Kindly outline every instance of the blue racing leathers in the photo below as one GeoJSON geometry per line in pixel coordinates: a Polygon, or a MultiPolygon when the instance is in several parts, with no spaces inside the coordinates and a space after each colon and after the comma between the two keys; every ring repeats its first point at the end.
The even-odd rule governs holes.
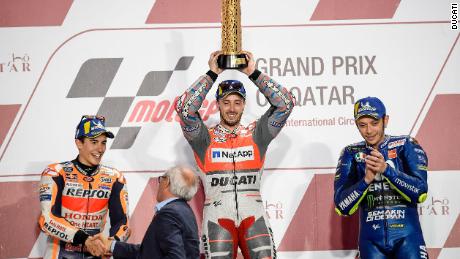
{"type": "Polygon", "coordinates": [[[414,138],[407,136],[385,136],[383,143],[379,145],[378,151],[384,156],[387,166],[385,171],[376,175],[375,179],[368,185],[365,181],[365,157],[370,153],[371,149],[364,141],[344,147],[337,166],[334,184],[334,201],[338,215],[352,215],[360,206],[360,221],[359,250],[361,258],[428,258],[417,211],[417,203],[423,202],[427,196],[427,168],[428,160],[424,151],[414,138]]]}

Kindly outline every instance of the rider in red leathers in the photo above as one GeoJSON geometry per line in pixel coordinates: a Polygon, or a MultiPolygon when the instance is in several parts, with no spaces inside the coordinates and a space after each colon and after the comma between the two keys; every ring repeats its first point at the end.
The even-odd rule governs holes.
{"type": "Polygon", "coordinates": [[[245,106],[246,92],[242,83],[235,80],[226,80],[219,84],[216,94],[221,120],[219,124],[208,129],[203,122],[198,112],[207,94],[223,69],[218,68],[216,60],[221,52],[213,52],[209,61],[210,70],[202,76],[182,95],[177,99],[176,110],[180,117],[183,134],[193,149],[196,162],[200,170],[200,177],[204,185],[205,197],[202,241],[207,258],[236,258],[238,246],[245,258],[276,258],[276,254],[271,229],[263,207],[260,191],[260,182],[265,155],[269,144],[281,130],[292,110],[295,102],[288,90],[255,68],[255,63],[251,53],[245,52],[248,59],[248,67],[240,71],[246,74],[268,100],[271,105],[267,112],[258,120],[245,127],[239,123],[245,106]]]}

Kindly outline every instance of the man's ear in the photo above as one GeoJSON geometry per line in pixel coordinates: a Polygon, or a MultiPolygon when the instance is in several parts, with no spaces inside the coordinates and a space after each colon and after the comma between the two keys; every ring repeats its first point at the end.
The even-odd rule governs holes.
{"type": "Polygon", "coordinates": [[[83,143],[84,139],[83,141],[79,139],[75,139],[75,143],[77,148],[80,150],[83,146],[83,143]]]}
{"type": "Polygon", "coordinates": [[[389,115],[385,115],[384,119],[383,123],[384,121],[384,128],[386,128],[388,124],[389,119],[389,115]]]}

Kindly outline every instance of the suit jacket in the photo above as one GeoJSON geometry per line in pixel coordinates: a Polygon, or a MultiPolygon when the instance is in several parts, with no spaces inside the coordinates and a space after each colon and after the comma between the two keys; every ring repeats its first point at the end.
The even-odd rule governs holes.
{"type": "Polygon", "coordinates": [[[179,258],[196,259],[200,257],[198,228],[194,214],[192,210],[185,200],[181,199],[176,199],[167,204],[157,212],[147,230],[141,244],[137,245],[121,242],[117,242],[114,248],[113,254],[114,258],[179,258]]]}

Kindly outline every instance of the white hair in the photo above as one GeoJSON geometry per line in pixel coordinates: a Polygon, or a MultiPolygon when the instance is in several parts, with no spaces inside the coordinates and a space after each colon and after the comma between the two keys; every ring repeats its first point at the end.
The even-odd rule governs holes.
{"type": "Polygon", "coordinates": [[[174,195],[187,201],[191,200],[196,193],[198,189],[198,178],[195,172],[190,168],[183,166],[177,166],[170,168],[165,172],[165,176],[169,177],[170,185],[170,192],[174,195]],[[190,170],[193,174],[193,178],[189,179],[188,177],[184,176],[185,170],[190,170]]]}

